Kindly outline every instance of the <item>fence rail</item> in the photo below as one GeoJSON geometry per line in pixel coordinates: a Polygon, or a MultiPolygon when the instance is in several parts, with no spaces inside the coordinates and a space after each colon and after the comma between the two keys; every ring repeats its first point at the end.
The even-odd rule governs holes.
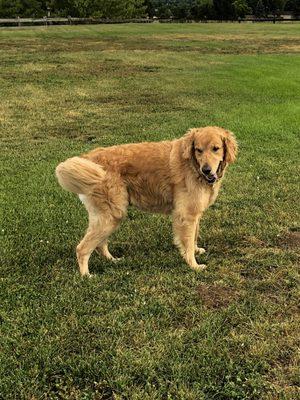
{"type": "Polygon", "coordinates": [[[105,24],[128,23],[150,23],[154,21],[150,19],[110,19],[112,20],[104,19],[92,18],[60,17],[48,18],[50,17],[44,17],[42,18],[10,18],[0,19],[0,26],[21,26],[44,25],[66,25],[71,24],[69,25],[75,24],[73,25],[80,24],[105,24]]]}
{"type": "Polygon", "coordinates": [[[91,24],[107,24],[130,23],[154,23],[158,22],[163,23],[171,23],[196,22],[201,23],[218,22],[222,23],[229,22],[274,22],[291,22],[296,21],[300,22],[300,16],[293,18],[278,17],[258,18],[249,18],[234,20],[196,20],[163,19],[152,19],[148,18],[126,19],[110,19],[88,18],[79,18],[69,17],[65,18],[59,17],[50,18],[46,17],[40,18],[8,18],[0,19],[0,26],[29,26],[42,25],[46,26],[53,25],[68,25],[91,24]]]}

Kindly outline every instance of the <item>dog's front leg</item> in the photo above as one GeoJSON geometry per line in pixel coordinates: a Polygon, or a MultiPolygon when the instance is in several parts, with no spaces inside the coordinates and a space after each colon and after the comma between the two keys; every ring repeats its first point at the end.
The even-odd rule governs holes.
{"type": "Polygon", "coordinates": [[[207,266],[198,264],[195,258],[195,238],[198,220],[198,216],[194,216],[181,213],[175,211],[173,215],[174,244],[178,247],[181,254],[191,268],[197,271],[203,270],[207,266]]]}
{"type": "Polygon", "coordinates": [[[205,252],[206,250],[204,248],[198,247],[199,229],[199,223],[202,216],[202,213],[197,219],[196,225],[195,238],[195,253],[200,254],[206,253],[205,252]]]}

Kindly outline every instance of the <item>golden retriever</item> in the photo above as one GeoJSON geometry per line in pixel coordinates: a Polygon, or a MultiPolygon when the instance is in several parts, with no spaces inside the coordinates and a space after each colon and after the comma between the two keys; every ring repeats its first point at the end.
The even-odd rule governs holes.
{"type": "Polygon", "coordinates": [[[97,148],[86,154],[68,159],[57,166],[56,175],[60,184],[64,189],[76,193],[84,204],[89,214],[89,224],[86,234],[77,247],[77,256],[81,275],[89,275],[88,261],[92,252],[96,250],[109,260],[115,260],[108,249],[108,238],[121,222],[129,205],[135,206],[142,210],[161,213],[172,214],[173,222],[174,241],[184,259],[191,268],[198,271],[202,270],[207,266],[198,264],[195,258],[195,253],[204,253],[204,249],[197,246],[199,221],[203,213],[216,199],[227,165],[234,162],[237,154],[237,143],[233,133],[219,127],[191,128],[183,137],[170,141],[137,143],[97,148]]]}

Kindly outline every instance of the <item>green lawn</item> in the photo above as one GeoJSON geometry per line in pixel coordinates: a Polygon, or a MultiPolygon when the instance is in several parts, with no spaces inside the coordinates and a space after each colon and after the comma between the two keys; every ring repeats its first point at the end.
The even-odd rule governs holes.
{"type": "Polygon", "coordinates": [[[0,30],[0,61],[1,219],[1,308],[0,399],[125,399],[130,400],[295,399],[300,397],[299,378],[299,280],[297,266],[300,237],[299,180],[300,74],[300,24],[130,24],[0,30]],[[80,279],[75,256],[75,246],[83,235],[87,222],[86,212],[76,196],[63,191],[56,182],[53,171],[58,162],[98,146],[137,141],[178,138],[191,126],[220,125],[235,132],[240,146],[238,162],[228,170],[218,201],[205,215],[201,229],[201,243],[208,251],[199,261],[208,265],[207,271],[197,274],[187,267],[172,244],[171,222],[168,217],[132,210],[111,241],[112,254],[125,257],[116,266],[94,255],[90,263],[94,279],[80,279]]]}

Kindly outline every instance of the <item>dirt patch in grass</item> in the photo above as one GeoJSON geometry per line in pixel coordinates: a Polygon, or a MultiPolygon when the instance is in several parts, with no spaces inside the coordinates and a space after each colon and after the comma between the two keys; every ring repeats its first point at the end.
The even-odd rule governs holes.
{"type": "Polygon", "coordinates": [[[237,292],[233,288],[226,287],[219,285],[212,285],[202,284],[197,287],[197,292],[203,303],[207,308],[212,309],[224,308],[228,306],[239,297],[237,292]]]}
{"type": "MultiPolygon", "coordinates": [[[[162,35],[164,36],[144,37],[137,41],[136,38],[127,40],[125,45],[123,38],[119,38],[117,44],[123,49],[161,51],[168,51],[179,52],[183,51],[192,52],[196,52],[200,51],[206,54],[245,54],[268,53],[294,53],[299,51],[300,42],[298,37],[292,37],[286,38],[269,36],[264,38],[253,35],[192,35],[188,36],[172,35],[162,35]]],[[[112,46],[112,42],[108,42],[106,46],[112,46]]]]}
{"type": "MultiPolygon", "coordinates": [[[[160,35],[147,37],[115,36],[103,36],[100,41],[99,38],[86,37],[74,39],[64,38],[56,38],[55,42],[50,38],[44,39],[38,38],[34,40],[0,40],[0,48],[4,51],[13,53],[26,51],[27,56],[29,53],[60,54],[95,51],[139,50],[144,51],[171,51],[176,52],[180,51],[197,52],[216,54],[222,53],[227,54],[253,54],[258,52],[265,53],[294,53],[299,51],[300,45],[300,40],[296,35],[288,38],[283,38],[279,36],[258,37],[255,35],[204,35],[200,34],[196,35],[175,35],[160,35]]],[[[143,72],[155,72],[151,66],[143,72]]]]}
{"type": "Polygon", "coordinates": [[[278,237],[277,244],[281,247],[287,248],[296,249],[300,250],[300,230],[297,230],[293,231],[289,231],[286,233],[278,237]]]}
{"type": "Polygon", "coordinates": [[[270,246],[267,243],[260,239],[254,236],[249,236],[245,238],[244,241],[247,246],[249,246],[257,248],[264,248],[270,246]]]}
{"type": "MultiPolygon", "coordinates": [[[[263,40],[261,35],[255,34],[244,33],[238,34],[222,34],[222,35],[214,33],[210,34],[197,33],[193,32],[193,33],[184,35],[173,33],[175,34],[153,35],[152,34],[151,38],[157,41],[162,39],[172,41],[177,40],[182,41],[180,40],[187,41],[200,41],[215,40],[219,41],[230,40],[244,40],[248,41],[250,40],[254,41],[263,40]]],[[[265,36],[266,40],[282,40],[282,36],[278,35],[271,35],[265,36]]],[[[284,39],[298,41],[299,37],[295,35],[284,39]]]]}
{"type": "Polygon", "coordinates": [[[300,45],[298,42],[297,44],[281,45],[280,47],[280,51],[283,52],[300,52],[300,45]]]}
{"type": "Polygon", "coordinates": [[[126,97],[121,95],[97,95],[88,99],[87,103],[96,104],[120,105],[149,105],[154,104],[162,106],[170,103],[168,98],[162,94],[159,94],[154,92],[135,93],[131,93],[131,96],[126,97]]]}
{"type": "Polygon", "coordinates": [[[66,62],[57,64],[53,63],[40,63],[35,66],[33,62],[23,63],[20,67],[12,69],[7,68],[1,72],[1,77],[6,80],[11,80],[15,81],[17,79],[24,82],[32,82],[41,84],[48,82],[55,83],[55,81],[59,80],[58,84],[61,84],[61,80],[69,79],[82,80],[88,79],[90,77],[103,78],[107,77],[116,78],[125,78],[131,76],[135,76],[139,74],[143,76],[149,76],[149,74],[154,74],[160,70],[160,67],[153,66],[133,65],[120,60],[100,60],[87,61],[83,56],[74,62],[66,62]]]}

